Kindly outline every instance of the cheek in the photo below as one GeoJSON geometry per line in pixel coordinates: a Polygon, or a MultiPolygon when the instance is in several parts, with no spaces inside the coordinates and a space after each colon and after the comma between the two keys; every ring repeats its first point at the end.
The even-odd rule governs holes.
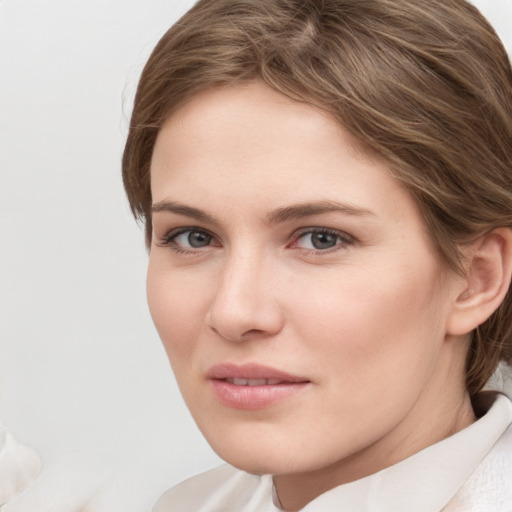
{"type": "MultiPolygon", "coordinates": [[[[436,283],[436,270],[425,265],[423,273],[414,269],[374,267],[372,271],[361,273],[355,268],[332,275],[330,279],[316,284],[315,288],[302,281],[303,290],[292,295],[295,299],[291,308],[300,312],[295,334],[308,342],[317,354],[322,354],[326,365],[334,365],[342,371],[345,384],[360,385],[361,376],[370,372],[378,379],[385,375],[390,376],[400,367],[402,371],[422,365],[429,352],[435,351],[443,339],[442,316],[439,306],[439,287],[436,283]]],[[[333,372],[337,377],[341,372],[333,372]]]]}
{"type": "Polygon", "coordinates": [[[193,283],[178,271],[163,271],[150,259],[147,277],[147,299],[152,318],[173,367],[176,361],[191,355],[195,347],[195,343],[204,322],[205,297],[199,291],[203,288],[193,283]]]}

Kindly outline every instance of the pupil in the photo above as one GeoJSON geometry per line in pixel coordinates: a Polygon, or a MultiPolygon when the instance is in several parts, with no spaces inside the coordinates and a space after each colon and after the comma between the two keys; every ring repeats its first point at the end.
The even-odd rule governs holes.
{"type": "Polygon", "coordinates": [[[188,236],[188,241],[191,247],[197,248],[200,247],[204,247],[208,245],[210,241],[210,236],[204,233],[200,232],[191,232],[188,236]]]}
{"type": "Polygon", "coordinates": [[[312,236],[312,242],[313,246],[317,249],[326,249],[331,248],[335,246],[337,241],[337,236],[335,235],[323,232],[318,233],[314,233],[312,236]]]}

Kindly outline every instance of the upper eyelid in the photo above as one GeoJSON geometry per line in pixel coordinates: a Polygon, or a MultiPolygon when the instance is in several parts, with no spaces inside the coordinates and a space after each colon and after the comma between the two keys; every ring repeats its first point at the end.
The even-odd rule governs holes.
{"type": "MultiPolygon", "coordinates": [[[[344,231],[338,229],[322,226],[309,226],[307,227],[299,228],[292,232],[290,239],[298,235],[305,234],[313,232],[327,232],[340,235],[340,236],[350,238],[355,238],[344,231]]],[[[176,236],[185,232],[190,231],[197,231],[206,233],[211,236],[217,238],[221,238],[215,234],[211,231],[209,229],[197,226],[183,226],[181,227],[173,228],[167,231],[164,237],[176,236]]]]}
{"type": "Polygon", "coordinates": [[[342,230],[331,228],[325,227],[313,226],[306,228],[302,228],[296,231],[293,236],[296,237],[307,234],[318,232],[325,232],[337,235],[344,239],[357,240],[354,236],[342,230]]]}
{"type": "Polygon", "coordinates": [[[343,234],[347,234],[343,231],[338,229],[328,227],[318,226],[310,226],[308,227],[300,228],[295,232],[300,233],[321,232],[330,232],[342,235],[343,234]]]}
{"type": "Polygon", "coordinates": [[[201,228],[197,226],[182,226],[184,227],[179,227],[168,230],[164,236],[163,235],[163,239],[170,239],[178,236],[183,233],[196,231],[205,233],[212,237],[219,238],[209,230],[205,228],[201,228]]]}

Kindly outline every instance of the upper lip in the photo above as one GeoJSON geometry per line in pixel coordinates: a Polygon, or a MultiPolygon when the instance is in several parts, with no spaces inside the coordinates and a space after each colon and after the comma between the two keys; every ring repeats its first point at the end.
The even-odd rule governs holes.
{"type": "Polygon", "coordinates": [[[207,372],[208,379],[216,379],[220,380],[233,378],[242,379],[273,379],[285,382],[309,382],[309,379],[303,377],[290,374],[274,368],[261,365],[254,363],[239,365],[228,363],[213,365],[207,372]]]}

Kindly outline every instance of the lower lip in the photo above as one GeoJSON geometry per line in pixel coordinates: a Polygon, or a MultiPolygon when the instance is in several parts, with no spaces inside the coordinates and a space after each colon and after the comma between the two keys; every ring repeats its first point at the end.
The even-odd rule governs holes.
{"type": "Polygon", "coordinates": [[[305,389],[309,382],[293,382],[274,385],[250,386],[243,386],[235,385],[223,380],[215,379],[211,379],[210,382],[215,396],[222,404],[235,409],[256,410],[269,407],[290,397],[305,389]]]}

